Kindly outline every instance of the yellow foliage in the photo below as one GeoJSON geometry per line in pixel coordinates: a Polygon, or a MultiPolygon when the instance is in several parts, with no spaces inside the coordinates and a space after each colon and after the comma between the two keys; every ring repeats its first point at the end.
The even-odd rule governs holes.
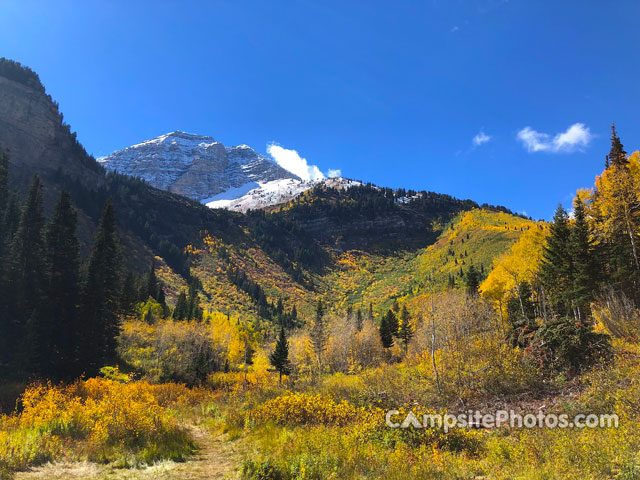
{"type": "Polygon", "coordinates": [[[167,379],[195,383],[204,378],[195,378],[200,355],[206,350],[210,355],[215,368],[221,370],[227,363],[231,369],[238,369],[243,363],[243,356],[246,343],[252,334],[247,331],[248,327],[240,323],[238,318],[215,312],[205,312],[203,321],[174,321],[170,319],[162,320],[151,325],[139,320],[129,320],[124,323],[119,342],[120,355],[128,363],[144,374],[147,380],[161,381],[167,379]]]}
{"type": "Polygon", "coordinates": [[[501,255],[494,262],[494,267],[479,289],[483,296],[493,301],[496,306],[504,306],[506,300],[513,292],[519,283],[526,281],[532,283],[536,278],[539,264],[542,258],[543,249],[548,233],[546,229],[534,228],[525,232],[506,254],[501,255]]]}
{"type": "Polygon", "coordinates": [[[204,316],[204,320],[209,323],[209,330],[211,338],[215,344],[224,345],[227,358],[230,364],[238,364],[242,362],[242,357],[245,346],[245,342],[242,333],[241,326],[237,317],[230,317],[224,314],[217,312],[207,312],[204,316]]]}
{"type": "Polygon", "coordinates": [[[453,231],[449,236],[450,240],[455,239],[461,232],[479,228],[485,230],[501,231],[505,230],[520,230],[525,231],[536,227],[542,224],[533,221],[502,212],[497,212],[481,209],[475,209],[464,213],[453,231]]]}
{"type": "Polygon", "coordinates": [[[93,460],[108,460],[132,453],[141,461],[150,462],[160,458],[181,458],[192,451],[192,444],[177,424],[169,407],[192,404],[202,400],[206,394],[201,391],[192,391],[181,385],[173,384],[153,385],[143,382],[122,383],[100,378],[93,378],[67,386],[33,385],[27,388],[21,398],[22,411],[11,416],[0,417],[0,465],[10,470],[24,469],[29,465],[55,459],[63,455],[74,456],[85,456],[93,460]],[[63,439],[85,440],[76,445],[76,452],[63,448],[63,439]],[[166,450],[163,445],[165,441],[171,444],[166,450]]]}
{"type": "Polygon", "coordinates": [[[277,397],[267,402],[252,412],[252,418],[257,421],[271,421],[278,424],[305,425],[321,424],[326,425],[344,425],[354,421],[359,413],[364,415],[364,411],[360,412],[352,405],[345,401],[338,403],[329,397],[321,395],[311,395],[304,393],[294,393],[277,397]]]}
{"type": "Polygon", "coordinates": [[[610,240],[622,233],[630,240],[637,263],[637,237],[640,233],[640,152],[634,152],[628,159],[628,166],[611,166],[596,178],[594,191],[578,192],[579,196],[584,200],[587,207],[588,219],[597,241],[610,240]]]}

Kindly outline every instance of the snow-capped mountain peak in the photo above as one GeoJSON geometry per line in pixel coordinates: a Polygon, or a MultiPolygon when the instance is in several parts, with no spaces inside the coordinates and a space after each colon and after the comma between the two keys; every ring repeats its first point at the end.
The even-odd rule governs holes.
{"type": "Polygon", "coordinates": [[[212,208],[224,208],[237,211],[262,208],[290,201],[305,191],[321,183],[333,188],[343,189],[360,183],[338,177],[320,180],[303,180],[274,161],[245,144],[227,147],[210,136],[174,131],[123,149],[99,160],[107,169],[123,174],[142,178],[153,186],[197,200],[212,208]]]}
{"type": "Polygon", "coordinates": [[[199,135],[178,131],[174,131],[121,150],[99,160],[107,169],[128,175],[142,178],[153,186],[186,196],[200,201],[207,200],[225,192],[235,191],[246,193],[251,189],[244,186],[251,185],[255,188],[262,184],[278,180],[300,180],[297,176],[281,167],[276,162],[246,145],[227,147],[210,136],[199,135]]]}

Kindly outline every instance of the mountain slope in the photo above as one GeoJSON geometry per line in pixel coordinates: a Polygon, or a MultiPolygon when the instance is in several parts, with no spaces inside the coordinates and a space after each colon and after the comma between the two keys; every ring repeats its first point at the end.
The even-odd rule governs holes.
{"type": "MultiPolygon", "coordinates": [[[[395,191],[345,179],[328,179],[311,185],[301,193],[296,190],[296,178],[269,180],[269,175],[284,175],[274,163],[243,147],[227,148],[218,143],[186,136],[183,142],[217,144],[209,148],[219,150],[224,172],[235,171],[240,183],[252,175],[269,186],[276,182],[272,192],[281,204],[255,211],[256,205],[263,207],[274,199],[263,201],[255,191],[245,195],[251,212],[244,214],[206,207],[200,202],[154,187],[140,179],[105,171],[82,147],[64,123],[57,106],[45,92],[36,74],[14,63],[0,59],[0,145],[10,149],[10,184],[23,194],[34,173],[39,172],[46,187],[46,202],[49,213],[62,188],[68,190],[79,213],[79,234],[86,256],[104,201],[113,198],[128,268],[144,273],[153,257],[159,260],[159,274],[167,284],[167,297],[173,300],[191,275],[199,276],[204,286],[202,302],[211,310],[242,314],[244,318],[258,320],[265,315],[256,288],[260,287],[270,304],[282,299],[287,310],[296,305],[303,318],[311,318],[316,300],[324,297],[333,309],[372,302],[379,309],[395,297],[424,292],[425,265],[451,264],[442,271],[443,286],[456,265],[452,255],[445,259],[451,240],[448,224],[464,224],[465,213],[478,208],[477,203],[431,192],[395,191]],[[294,199],[277,195],[289,188],[294,199]]],[[[492,228],[470,227],[472,243],[465,246],[474,261],[488,268],[493,257],[505,250],[519,236],[519,230],[505,229],[503,223],[517,225],[523,219],[493,210],[486,215],[496,215],[492,228]],[[473,253],[475,247],[485,253],[473,253]]],[[[161,141],[169,150],[182,148],[176,135],[171,134],[161,141]]],[[[176,184],[183,177],[174,172],[192,172],[195,161],[172,169],[176,184]]]]}

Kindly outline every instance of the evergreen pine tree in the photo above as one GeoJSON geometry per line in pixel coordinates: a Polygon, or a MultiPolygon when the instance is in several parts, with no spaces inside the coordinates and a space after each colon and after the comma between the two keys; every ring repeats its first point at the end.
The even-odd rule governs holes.
{"type": "Polygon", "coordinates": [[[136,283],[136,279],[133,273],[128,271],[123,281],[120,299],[120,310],[122,314],[126,316],[134,314],[138,299],[136,283]]]}
{"type": "Polygon", "coordinates": [[[245,346],[243,354],[244,372],[244,380],[246,384],[247,381],[248,368],[254,364],[254,358],[256,354],[256,350],[253,347],[249,339],[248,334],[245,338],[245,346]]]}
{"type": "Polygon", "coordinates": [[[474,296],[478,294],[478,290],[480,285],[481,277],[480,273],[473,264],[471,265],[467,271],[465,280],[466,282],[467,292],[470,296],[474,296]]]}
{"type": "Polygon", "coordinates": [[[169,314],[169,308],[166,302],[166,296],[164,291],[164,287],[162,283],[158,283],[158,297],[157,302],[161,305],[163,313],[162,314],[163,318],[167,318],[169,314]]]}
{"type": "Polygon", "coordinates": [[[76,236],[77,214],[71,203],[71,197],[63,191],[54,212],[52,220],[47,229],[46,236],[46,262],[48,274],[47,297],[47,313],[52,323],[52,336],[49,340],[54,347],[56,360],[53,364],[57,378],[66,379],[71,379],[82,373],[78,369],[77,359],[78,333],[79,273],[80,262],[79,255],[79,243],[76,236]]]}
{"type": "Polygon", "coordinates": [[[392,335],[396,336],[397,337],[398,336],[399,324],[398,316],[396,314],[393,310],[389,310],[386,315],[387,315],[388,319],[388,324],[391,330],[392,335]]]}
{"type": "Polygon", "coordinates": [[[153,259],[151,263],[149,273],[147,277],[146,292],[146,298],[142,299],[142,301],[146,301],[150,297],[158,301],[159,289],[159,283],[155,272],[156,266],[155,259],[153,259]]]}
{"type": "MultiPolygon", "coordinates": [[[[17,230],[21,215],[21,210],[18,196],[14,193],[9,195],[6,207],[1,221],[3,226],[3,235],[5,240],[4,243],[6,247],[11,246],[11,241],[17,230]]],[[[4,248],[6,254],[8,249],[8,248],[4,248]]]]}
{"type": "Polygon", "coordinates": [[[282,383],[282,375],[288,375],[291,371],[291,367],[289,359],[289,347],[284,328],[281,328],[274,350],[270,356],[270,362],[279,374],[279,382],[282,383]]]}
{"type": "Polygon", "coordinates": [[[44,264],[44,228],[45,222],[43,208],[43,188],[38,176],[36,175],[31,186],[26,204],[23,210],[18,226],[13,243],[10,262],[11,274],[10,288],[16,293],[13,297],[14,303],[14,313],[16,317],[25,321],[31,317],[31,312],[42,300],[43,289],[45,285],[44,264]]]}
{"type": "Polygon", "coordinates": [[[356,318],[355,322],[356,328],[358,332],[362,331],[363,325],[363,317],[362,312],[359,308],[356,312],[356,318]]]}
{"type": "Polygon", "coordinates": [[[179,295],[177,299],[175,307],[173,313],[173,320],[179,321],[187,319],[189,315],[189,303],[186,295],[183,290],[179,295]]]}
{"type": "Polygon", "coordinates": [[[203,317],[203,312],[200,307],[198,291],[200,287],[200,282],[193,278],[189,285],[189,295],[187,301],[188,305],[187,318],[196,320],[201,321],[203,317]]]}
{"type": "Polygon", "coordinates": [[[379,330],[381,341],[383,348],[387,349],[391,348],[394,344],[394,330],[393,325],[395,320],[395,316],[391,310],[388,310],[386,314],[382,317],[379,330]]]}
{"type": "Polygon", "coordinates": [[[312,346],[318,358],[318,361],[322,364],[323,355],[326,348],[327,340],[327,332],[324,314],[324,308],[321,300],[319,300],[317,304],[315,321],[311,333],[311,340],[312,346]]]}
{"type": "Polygon", "coordinates": [[[46,317],[42,311],[46,284],[46,274],[44,256],[44,235],[43,188],[38,176],[36,175],[31,186],[26,204],[23,210],[12,244],[9,264],[8,281],[6,285],[8,297],[6,326],[8,330],[8,338],[13,339],[7,347],[10,352],[20,347],[23,358],[19,359],[10,353],[11,357],[21,362],[20,367],[25,367],[32,373],[41,373],[51,355],[51,326],[45,323],[46,317]],[[31,361],[29,357],[33,352],[39,352],[31,361]]]}
{"type": "Polygon", "coordinates": [[[392,305],[391,309],[394,313],[398,313],[400,309],[399,304],[397,299],[394,299],[394,301],[392,305]]]}
{"type": "Polygon", "coordinates": [[[550,234],[545,245],[540,270],[540,274],[547,296],[555,313],[565,316],[571,309],[571,295],[574,273],[573,264],[569,247],[569,241],[571,230],[567,213],[560,204],[554,215],[553,222],[550,228],[550,234]]]}
{"type": "Polygon", "coordinates": [[[578,196],[574,203],[574,214],[575,222],[571,230],[569,241],[569,252],[571,256],[574,268],[574,275],[572,288],[570,293],[574,309],[579,320],[583,323],[590,312],[589,305],[596,291],[599,274],[598,264],[589,228],[586,220],[585,205],[578,196]]]}
{"type": "Polygon", "coordinates": [[[621,166],[627,166],[629,162],[628,161],[627,154],[616,132],[615,123],[612,123],[611,130],[611,147],[610,152],[607,157],[607,162],[608,168],[612,166],[620,167],[621,166]]]}
{"type": "Polygon", "coordinates": [[[116,227],[115,213],[112,201],[110,199],[105,205],[94,240],[93,250],[89,263],[83,296],[83,318],[81,336],[81,363],[86,366],[88,374],[95,374],[101,366],[108,364],[114,361],[116,357],[116,339],[120,332],[119,310],[120,304],[120,258],[116,227]]]}

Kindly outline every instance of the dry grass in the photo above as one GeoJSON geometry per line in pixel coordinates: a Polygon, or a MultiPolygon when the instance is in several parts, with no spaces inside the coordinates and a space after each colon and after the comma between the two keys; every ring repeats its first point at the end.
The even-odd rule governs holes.
{"type": "Polygon", "coordinates": [[[243,452],[242,444],[237,441],[229,441],[223,434],[212,434],[206,429],[196,426],[190,426],[189,431],[191,437],[198,446],[198,453],[188,461],[180,463],[168,460],[158,462],[151,466],[135,469],[122,469],[112,465],[102,465],[89,462],[69,462],[49,463],[26,472],[22,472],[16,475],[16,480],[126,480],[206,480],[239,478],[239,459],[243,452]]]}

